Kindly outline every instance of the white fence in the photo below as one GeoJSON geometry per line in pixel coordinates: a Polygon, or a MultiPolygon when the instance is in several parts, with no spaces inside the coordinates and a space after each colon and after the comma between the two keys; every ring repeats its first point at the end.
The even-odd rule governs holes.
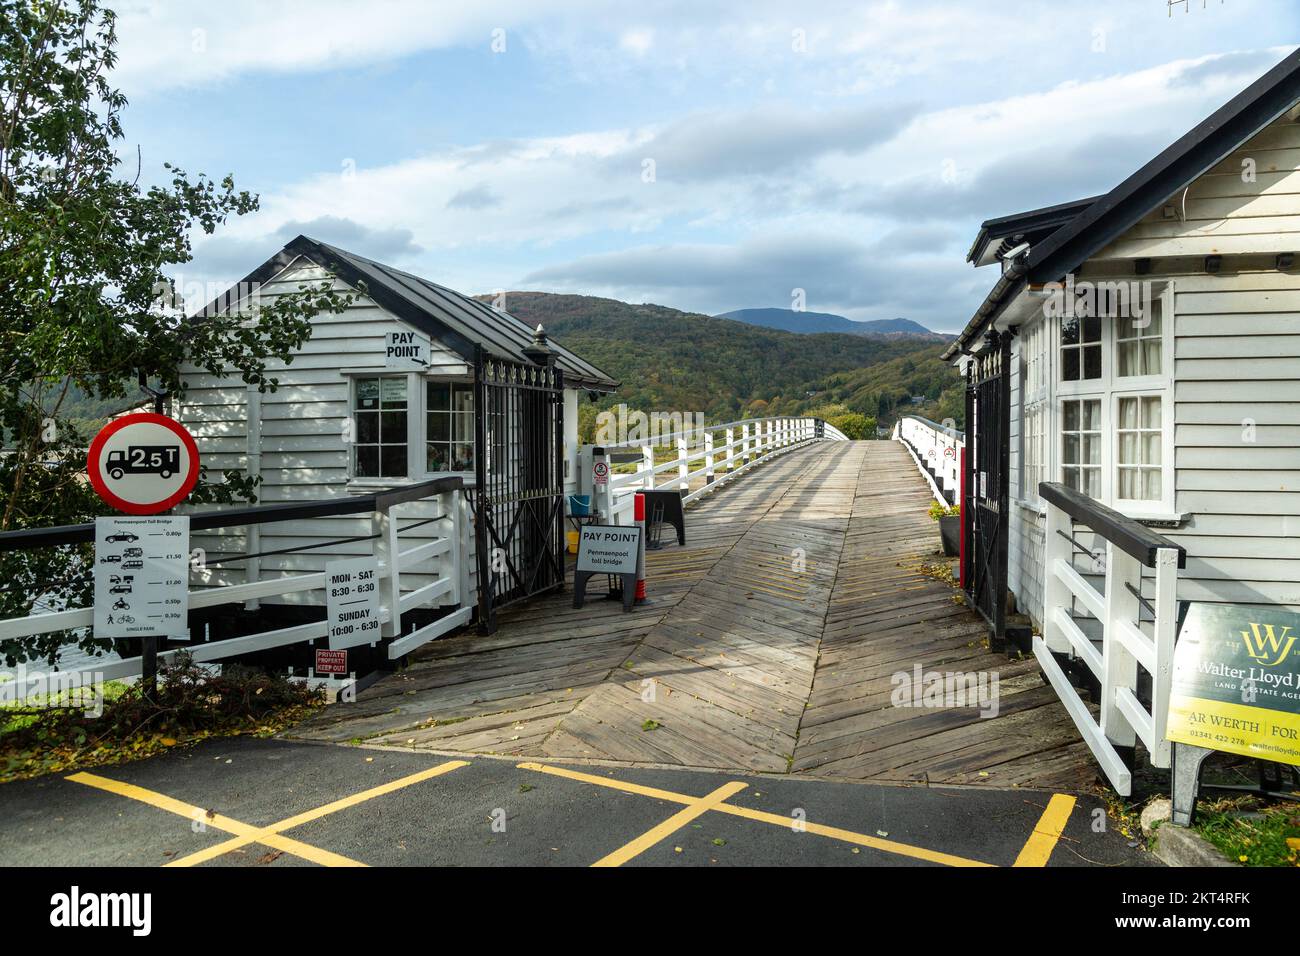
{"type": "Polygon", "coordinates": [[[1034,636],[1034,654],[1117,793],[1127,797],[1131,792],[1130,757],[1136,740],[1141,740],[1156,767],[1170,766],[1170,742],[1165,739],[1178,611],[1176,595],[1178,570],[1185,562],[1185,551],[1170,540],[1058,483],[1040,484],[1040,495],[1047,504],[1046,577],[1042,636],[1034,636]],[[1100,684],[1099,721],[1095,719],[1052,652],[1083,663],[1100,684]],[[1082,555],[1086,572],[1099,573],[1104,563],[1104,593],[1097,590],[1076,567],[1075,555],[1082,555]],[[1150,707],[1139,701],[1139,667],[1151,675],[1150,707]],[[1104,551],[1094,551],[1079,540],[1076,529],[1083,525],[1104,544],[1104,551]],[[1141,596],[1144,569],[1154,572],[1153,600],[1141,596]]]}
{"type": "MultiPolygon", "coordinates": [[[[459,478],[439,479],[390,492],[297,505],[277,505],[191,515],[191,529],[250,526],[330,515],[371,513],[371,532],[365,539],[371,542],[380,577],[381,638],[390,661],[402,657],[427,642],[469,622],[475,597],[468,575],[472,520],[459,478]],[[401,503],[432,497],[440,501],[440,517],[401,526],[392,509],[401,503]],[[455,608],[453,612],[406,634],[399,634],[401,614],[425,607],[455,608]],[[433,559],[446,555],[452,559],[438,562],[435,580],[403,592],[403,572],[428,577],[433,559]],[[436,537],[422,529],[420,544],[405,548],[401,534],[418,526],[439,525],[436,537]]],[[[188,598],[190,611],[326,588],[326,571],[291,575],[226,586],[202,586],[203,571],[194,572],[188,598]]],[[[190,653],[196,662],[210,662],[327,637],[327,621],[323,620],[216,641],[193,641],[187,647],[158,654],[160,664],[180,653],[190,653]]],[[[0,641],[88,628],[93,625],[93,607],[0,620],[0,641]]],[[[10,534],[0,538],[0,548],[55,546],[93,540],[93,524],[10,534]]],[[[141,657],[88,663],[75,672],[60,672],[60,680],[75,686],[141,675],[141,657]]],[[[49,676],[32,671],[26,681],[10,680],[0,685],[0,703],[26,698],[29,686],[49,676]]],[[[339,542],[326,541],[314,547],[328,547],[339,542]]]]}
{"type": "Polygon", "coordinates": [[[581,457],[582,491],[592,496],[592,507],[611,524],[632,524],[635,492],[654,490],[676,490],[683,493],[683,502],[694,500],[748,471],[755,465],[797,448],[823,440],[848,441],[841,431],[819,419],[803,417],[749,419],[603,446],[584,446],[581,457]],[[608,481],[596,484],[592,474],[603,466],[608,481]],[[656,458],[656,448],[671,448],[672,458],[656,458]],[[635,453],[632,470],[626,470],[628,453],[635,453]]]}
{"type": "Polygon", "coordinates": [[[956,504],[960,492],[962,451],[965,445],[964,432],[915,416],[903,416],[895,426],[893,438],[900,441],[909,449],[918,465],[930,480],[936,498],[948,504],[956,504]]]}

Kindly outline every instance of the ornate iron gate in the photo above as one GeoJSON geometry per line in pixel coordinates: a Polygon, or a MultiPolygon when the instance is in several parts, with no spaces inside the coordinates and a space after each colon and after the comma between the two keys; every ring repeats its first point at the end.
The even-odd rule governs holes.
{"type": "Polygon", "coordinates": [[[967,538],[965,578],[971,603],[989,622],[995,644],[1005,639],[1009,525],[1010,373],[1011,332],[990,332],[985,349],[969,364],[966,396],[967,434],[972,446],[967,451],[963,507],[967,538]]]}
{"type": "Polygon", "coordinates": [[[544,359],[537,364],[521,364],[491,357],[480,347],[476,352],[475,371],[476,486],[471,495],[475,512],[480,633],[495,631],[497,610],[510,603],[562,587],[565,575],[563,509],[563,372],[544,359]]]}

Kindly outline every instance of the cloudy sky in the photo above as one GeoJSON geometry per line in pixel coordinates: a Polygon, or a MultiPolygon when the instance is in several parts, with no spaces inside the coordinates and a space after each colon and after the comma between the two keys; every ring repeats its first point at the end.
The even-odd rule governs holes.
{"type": "Polygon", "coordinates": [[[216,176],[233,173],[239,186],[261,193],[262,209],[199,243],[182,281],[236,281],[301,232],[470,293],[515,289],[582,292],[709,313],[759,306],[789,307],[795,289],[805,290],[807,308],[863,319],[909,317],[941,331],[961,328],[995,277],[964,264],[964,255],[982,219],[1106,191],[1292,50],[1300,39],[1300,5],[1291,0],[1192,0],[1169,11],[1166,0],[884,0],[877,2],[641,0],[634,4],[577,0],[224,0],[220,3],[119,0],[121,55],[116,81],[129,97],[126,153],[142,147],[146,177],[161,179],[164,161],[216,176]]]}

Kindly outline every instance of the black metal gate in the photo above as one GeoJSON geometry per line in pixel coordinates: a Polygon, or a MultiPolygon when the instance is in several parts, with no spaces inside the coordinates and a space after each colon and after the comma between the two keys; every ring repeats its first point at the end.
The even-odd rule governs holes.
{"type": "Polygon", "coordinates": [[[1011,332],[990,332],[987,346],[968,366],[966,397],[967,435],[971,443],[967,450],[963,514],[966,525],[965,581],[971,603],[990,623],[994,644],[999,644],[1005,639],[1009,521],[1010,373],[1011,332]]]}
{"type": "Polygon", "coordinates": [[[480,632],[491,633],[496,627],[496,610],[508,604],[564,586],[563,375],[553,364],[520,364],[488,356],[480,346],[475,357],[476,486],[471,495],[475,512],[480,632]]]}

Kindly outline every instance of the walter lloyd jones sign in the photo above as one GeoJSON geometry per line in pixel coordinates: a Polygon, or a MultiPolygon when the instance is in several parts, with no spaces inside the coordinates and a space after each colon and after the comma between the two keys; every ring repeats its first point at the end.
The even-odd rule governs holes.
{"type": "Polygon", "coordinates": [[[1278,762],[1300,765],[1300,615],[1250,607],[1193,603],[1176,646],[1167,735],[1173,741],[1278,762]]]}
{"type": "Polygon", "coordinates": [[[186,515],[129,518],[101,517],[96,519],[94,628],[95,636],[103,638],[147,637],[184,637],[187,630],[189,519],[186,515]]]}
{"type": "Polygon", "coordinates": [[[642,528],[638,526],[605,526],[589,525],[581,528],[577,565],[577,571],[614,574],[636,574],[642,528]]]}

